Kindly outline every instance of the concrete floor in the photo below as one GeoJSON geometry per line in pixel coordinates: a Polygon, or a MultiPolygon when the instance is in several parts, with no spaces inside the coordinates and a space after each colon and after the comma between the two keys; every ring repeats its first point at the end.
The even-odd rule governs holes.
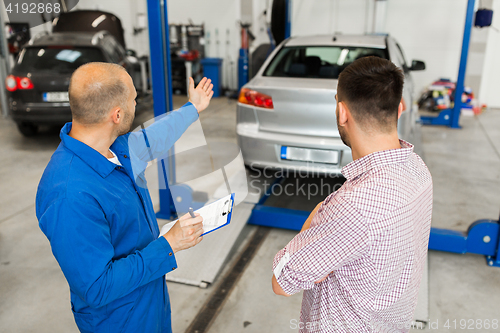
{"type": "MultiPolygon", "coordinates": [[[[51,253],[49,244],[39,229],[34,212],[34,201],[37,185],[46,164],[59,142],[58,129],[48,129],[35,138],[25,138],[18,133],[14,123],[9,119],[0,119],[0,218],[0,332],[77,332],[70,309],[67,283],[51,253]]],[[[461,117],[462,130],[453,130],[441,127],[426,127],[422,129],[424,155],[434,180],[434,201],[433,226],[465,231],[470,223],[482,218],[498,219],[500,207],[500,110],[488,110],[478,117],[461,117]]],[[[493,332],[498,330],[479,328],[478,323],[500,319],[500,268],[487,267],[484,257],[477,255],[458,255],[431,251],[429,255],[430,323],[426,330],[434,332],[467,332],[473,329],[460,329],[460,320],[465,320],[468,328],[474,319],[474,332],[493,332]],[[444,326],[448,319],[451,328],[444,326]],[[457,324],[457,329],[453,327],[453,319],[457,324]]],[[[297,295],[287,298],[275,296],[270,287],[272,257],[297,233],[292,231],[272,229],[229,296],[209,330],[210,333],[241,332],[291,332],[290,321],[299,317],[301,297],[297,295]]],[[[174,332],[183,333],[220,282],[219,278],[214,285],[204,289],[169,282],[174,332]]],[[[235,142],[235,102],[220,98],[214,100],[210,108],[201,115],[201,123],[207,140],[222,140],[235,142]]],[[[256,226],[245,226],[232,256],[224,266],[220,276],[224,276],[241,250],[255,230],[256,226]]],[[[174,101],[177,107],[184,102],[184,98],[175,96],[174,101]]],[[[152,197],[157,201],[156,191],[152,185],[152,197]]]]}

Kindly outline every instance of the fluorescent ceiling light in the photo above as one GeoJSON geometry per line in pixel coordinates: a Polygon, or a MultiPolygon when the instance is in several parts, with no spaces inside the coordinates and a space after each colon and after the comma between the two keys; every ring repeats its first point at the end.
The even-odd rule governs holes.
{"type": "Polygon", "coordinates": [[[102,14],[104,15],[102,15],[97,18],[92,22],[92,26],[95,28],[106,19],[106,15],[102,14]]]}

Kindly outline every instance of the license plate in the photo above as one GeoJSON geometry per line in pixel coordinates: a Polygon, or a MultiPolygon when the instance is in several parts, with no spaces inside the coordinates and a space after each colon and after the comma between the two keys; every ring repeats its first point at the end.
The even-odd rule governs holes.
{"type": "Polygon", "coordinates": [[[339,152],[335,150],[315,149],[281,146],[281,159],[284,160],[304,161],[316,163],[339,164],[339,152]]]}
{"type": "Polygon", "coordinates": [[[45,92],[47,93],[43,93],[43,101],[48,102],[68,102],[69,100],[68,92],[45,92]]]}

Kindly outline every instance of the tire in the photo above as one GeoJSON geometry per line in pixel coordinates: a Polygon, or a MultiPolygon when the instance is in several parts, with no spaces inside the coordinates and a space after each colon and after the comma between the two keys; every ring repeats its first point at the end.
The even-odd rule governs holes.
{"type": "Polygon", "coordinates": [[[286,11],[286,0],[273,0],[272,8],[271,13],[271,31],[275,40],[276,45],[279,45],[285,38],[286,11]]]}
{"type": "Polygon", "coordinates": [[[31,137],[36,135],[38,132],[39,127],[36,125],[32,123],[18,123],[17,125],[19,130],[23,136],[27,137],[31,137]]]}
{"type": "Polygon", "coordinates": [[[251,68],[250,79],[252,79],[257,73],[266,60],[271,48],[271,44],[267,43],[268,44],[262,44],[258,46],[252,54],[251,59],[252,64],[251,68]]]}

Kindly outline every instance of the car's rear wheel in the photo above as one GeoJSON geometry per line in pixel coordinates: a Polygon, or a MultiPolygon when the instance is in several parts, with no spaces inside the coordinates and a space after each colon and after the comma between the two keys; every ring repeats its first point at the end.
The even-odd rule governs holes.
{"type": "Polygon", "coordinates": [[[39,127],[36,125],[32,123],[28,123],[24,122],[22,123],[18,123],[17,125],[19,130],[24,136],[28,137],[35,136],[38,132],[39,127]]]}
{"type": "Polygon", "coordinates": [[[285,0],[274,0],[272,5],[271,18],[271,30],[277,46],[285,39],[286,35],[285,27],[287,18],[286,15],[286,8],[287,4],[285,0]]]}

